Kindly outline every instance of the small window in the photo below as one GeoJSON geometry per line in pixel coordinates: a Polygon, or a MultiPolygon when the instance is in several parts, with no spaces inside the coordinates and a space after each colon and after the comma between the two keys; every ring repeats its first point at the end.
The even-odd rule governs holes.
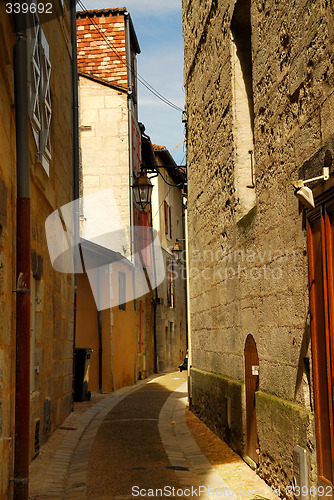
{"type": "Polygon", "coordinates": [[[124,310],[126,310],[126,274],[123,272],[119,272],[119,309],[124,310]]]}

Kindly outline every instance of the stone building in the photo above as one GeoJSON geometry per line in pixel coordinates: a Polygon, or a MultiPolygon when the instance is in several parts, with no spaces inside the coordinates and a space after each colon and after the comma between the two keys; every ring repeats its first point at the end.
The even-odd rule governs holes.
{"type": "Polygon", "coordinates": [[[163,146],[153,145],[153,149],[160,174],[152,179],[154,187],[152,194],[152,202],[151,206],[152,216],[152,227],[158,233],[163,253],[166,279],[157,289],[158,300],[156,325],[157,333],[157,345],[158,367],[160,371],[173,368],[182,363],[186,354],[186,279],[185,260],[184,211],[182,187],[185,181],[184,173],[176,165],[175,161],[167,149],[163,146]],[[172,251],[178,241],[180,250],[178,254],[172,251]]]}
{"type": "Polygon", "coordinates": [[[245,0],[183,0],[183,17],[187,124],[188,210],[191,356],[190,389],[192,408],[273,486],[281,486],[284,497],[292,484],[296,450],[306,462],[308,485],[328,487],[332,495],[334,466],[333,403],[333,247],[332,203],[333,197],[332,161],[334,141],[334,23],[332,2],[304,0],[285,2],[245,0]],[[295,196],[294,182],[322,176],[324,166],[330,167],[330,179],[325,181],[321,178],[307,185],[313,190],[315,210],[306,209],[295,196]]]}
{"type": "Polygon", "coordinates": [[[27,498],[29,463],[39,451],[39,447],[72,410],[72,395],[74,296],[73,275],[58,273],[53,268],[49,256],[45,228],[46,218],[59,207],[73,199],[73,78],[71,32],[71,12],[69,5],[55,2],[52,19],[48,20],[24,13],[14,16],[4,2],[0,6],[0,91],[1,95],[0,120],[0,327],[0,498],[13,498],[14,490],[17,498],[27,498]]]}
{"type": "MultiPolygon", "coordinates": [[[[131,18],[125,8],[114,8],[105,10],[77,12],[78,67],[79,71],[81,172],[81,231],[85,238],[105,248],[100,251],[116,250],[114,240],[109,246],[104,235],[115,230],[115,219],[119,219],[119,230],[126,232],[128,249],[127,256],[130,260],[134,251],[131,228],[135,219],[135,208],[130,187],[133,176],[140,170],[140,133],[137,120],[136,61],[136,56],[140,50],[131,18]],[[90,217],[87,197],[95,193],[98,200],[100,191],[111,189],[115,200],[115,213],[111,220],[104,219],[98,202],[97,208],[104,222],[95,233],[88,229],[90,217]]],[[[94,351],[91,362],[91,381],[89,385],[90,390],[109,392],[136,381],[136,341],[135,336],[136,312],[134,300],[111,307],[101,313],[103,319],[101,325],[102,338],[99,342],[98,316],[87,275],[80,275],[78,288],[79,308],[76,345],[80,347],[91,347],[94,351]],[[99,381],[97,375],[102,370],[99,381]],[[90,308],[86,306],[90,300],[90,308]]],[[[112,273],[125,276],[125,291],[134,290],[133,273],[125,264],[116,268],[114,263],[112,273]]],[[[118,296],[118,283],[114,288],[114,293],[118,296]]]]}
{"type": "MultiPolygon", "coordinates": [[[[115,220],[111,218],[101,225],[101,234],[86,233],[89,220],[86,199],[92,195],[99,196],[100,190],[112,190],[119,219],[118,231],[126,233],[125,253],[118,249],[133,264],[142,249],[142,242],[147,239],[144,233],[149,232],[149,214],[135,204],[131,187],[141,168],[142,157],[141,132],[138,121],[136,58],[140,49],[130,14],[123,8],[77,12],[78,61],[79,75],[80,109],[81,176],[82,217],[81,229],[86,234],[85,238],[103,246],[108,244],[103,236],[103,232],[110,232],[110,223],[115,224],[115,220]],[[101,244],[101,237],[106,242],[101,244]]],[[[109,391],[146,377],[155,370],[154,323],[154,308],[152,302],[152,287],[150,282],[145,293],[136,294],[121,311],[118,305],[109,309],[109,320],[104,319],[104,343],[106,347],[103,364],[108,367],[108,373],[104,373],[103,391],[109,391]]],[[[95,325],[92,331],[86,321],[87,277],[81,276],[78,281],[86,280],[86,284],[78,288],[78,296],[85,312],[77,324],[77,345],[85,348],[88,341],[96,345],[97,331],[97,315],[92,301],[91,320],[95,325]]],[[[135,290],[138,282],[138,267],[132,274],[127,269],[126,290],[135,290]]],[[[98,353],[92,356],[93,379],[91,387],[94,391],[97,387],[98,353]]],[[[115,241],[111,241],[110,250],[114,250],[115,241]]]]}

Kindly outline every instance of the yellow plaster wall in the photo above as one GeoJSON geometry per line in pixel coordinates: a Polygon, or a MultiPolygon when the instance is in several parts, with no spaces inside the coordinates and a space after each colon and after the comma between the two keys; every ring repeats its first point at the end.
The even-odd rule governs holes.
{"type": "MultiPolygon", "coordinates": [[[[134,383],[135,351],[135,313],[133,300],[129,300],[126,304],[125,312],[117,306],[102,311],[102,392],[111,392],[120,388],[134,383]]],[[[76,347],[89,347],[93,349],[90,367],[89,390],[93,392],[99,391],[99,345],[97,309],[88,279],[86,274],[79,274],[78,279],[77,312],[76,347]]],[[[125,265],[114,266],[113,273],[113,288],[118,292],[118,270],[126,273],[128,300],[131,297],[132,283],[132,270],[125,265]]]]}

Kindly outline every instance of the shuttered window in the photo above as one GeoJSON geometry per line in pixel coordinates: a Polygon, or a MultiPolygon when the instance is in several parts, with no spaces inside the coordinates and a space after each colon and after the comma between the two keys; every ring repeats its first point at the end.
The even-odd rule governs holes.
{"type": "Polygon", "coordinates": [[[34,26],[28,30],[28,48],[29,60],[28,72],[29,94],[29,115],[33,133],[38,153],[39,160],[47,174],[49,175],[49,163],[51,159],[51,153],[50,130],[52,115],[52,111],[50,87],[51,64],[49,57],[49,45],[42,29],[39,24],[38,15],[34,15],[34,26]]]}

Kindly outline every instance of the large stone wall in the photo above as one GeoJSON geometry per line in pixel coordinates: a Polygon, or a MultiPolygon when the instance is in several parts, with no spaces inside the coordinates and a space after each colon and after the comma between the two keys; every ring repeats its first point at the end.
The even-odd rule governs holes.
{"type": "MultiPolygon", "coordinates": [[[[254,122],[255,203],[249,213],[242,212],[238,181],[237,145],[241,137],[235,119],[233,57],[231,39],[231,23],[235,2],[227,0],[183,0],[183,20],[185,55],[185,84],[187,96],[188,225],[190,270],[190,301],[192,366],[198,370],[227,375],[237,381],[244,381],[244,348],[247,335],[252,333],[257,345],[260,367],[260,388],[264,393],[276,395],[282,403],[288,401],[294,404],[309,413],[312,396],[311,378],[306,360],[310,357],[310,329],[306,233],[301,211],[291,183],[304,174],[319,175],[326,149],[332,149],[334,108],[333,12],[329,2],[302,0],[292,3],[251,1],[251,33],[254,122]],[[318,159],[310,165],[309,160],[314,156],[318,159]]],[[[262,405],[258,423],[261,454],[259,472],[275,484],[278,478],[288,486],[292,478],[292,451],[295,444],[307,446],[310,465],[310,480],[314,480],[315,448],[314,424],[305,425],[303,439],[298,433],[299,418],[290,419],[295,439],[286,446],[283,440],[277,443],[275,437],[284,423],[272,409],[270,400],[267,405],[262,405]],[[281,455],[284,469],[278,473],[272,458],[281,455]],[[271,426],[264,427],[269,418],[275,420],[271,426]]],[[[217,397],[216,390],[207,387],[212,398],[217,397]]],[[[199,378],[198,373],[194,379],[194,391],[199,378]]],[[[193,400],[194,408],[201,402],[193,400]]]]}
{"type": "MultiPolygon", "coordinates": [[[[25,354],[31,359],[30,456],[36,455],[35,442],[42,444],[71,411],[73,350],[73,301],[74,295],[73,276],[59,273],[53,270],[48,253],[45,230],[45,220],[55,210],[73,198],[72,98],[71,53],[69,26],[69,12],[42,27],[50,48],[52,109],[51,140],[52,157],[48,176],[37,159],[37,149],[29,123],[29,144],[31,215],[31,351],[25,354]],[[39,422],[39,431],[35,437],[36,422],[39,422]]],[[[16,298],[13,292],[16,287],[16,204],[17,195],[13,53],[15,42],[12,21],[5,11],[5,4],[1,4],[0,9],[0,221],[0,498],[11,498],[13,491],[12,484],[15,443],[15,372],[16,298]]]]}
{"type": "Polygon", "coordinates": [[[71,51],[69,27],[69,12],[65,16],[41,25],[50,48],[51,73],[50,86],[52,98],[51,150],[52,156],[49,167],[49,176],[45,175],[42,165],[36,162],[36,147],[30,125],[30,151],[31,183],[30,191],[31,201],[31,266],[32,270],[31,285],[31,325],[32,331],[31,380],[30,454],[32,458],[35,454],[35,438],[36,422],[39,422],[39,439],[40,445],[45,442],[56,427],[61,424],[72,409],[73,354],[74,292],[74,278],[72,274],[59,273],[53,269],[49,256],[46,238],[45,223],[48,216],[55,210],[70,202],[73,198],[73,148],[71,51]]]}

